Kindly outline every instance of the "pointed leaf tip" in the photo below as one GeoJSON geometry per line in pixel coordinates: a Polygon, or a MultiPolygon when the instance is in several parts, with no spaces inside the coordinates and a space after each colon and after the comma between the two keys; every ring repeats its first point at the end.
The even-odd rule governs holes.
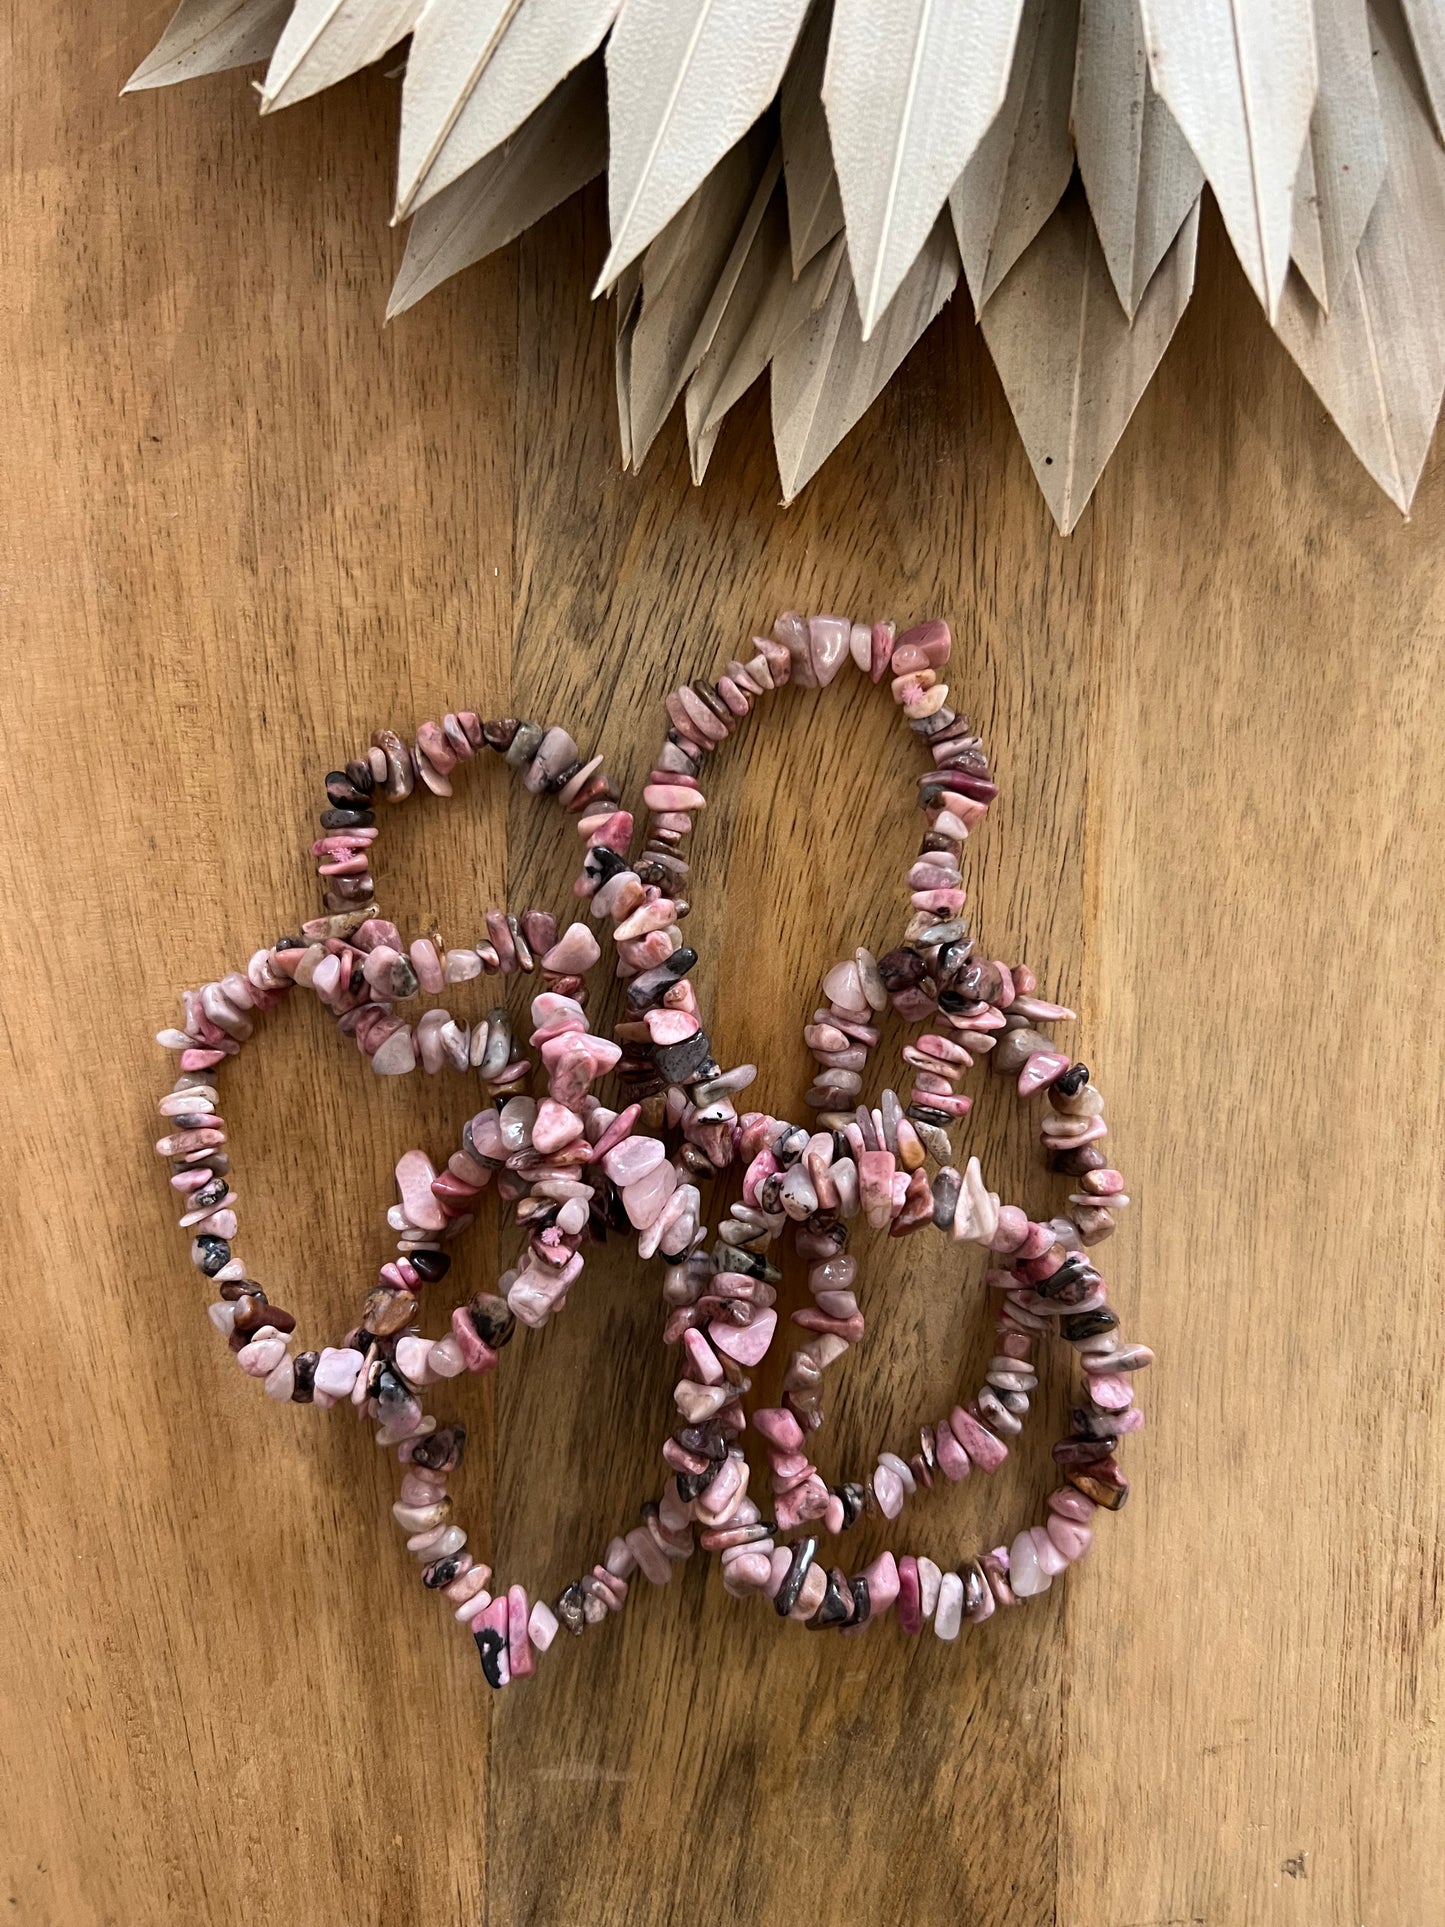
{"type": "Polygon", "coordinates": [[[793,500],[833,450],[862,417],[954,291],[961,269],[959,251],[946,213],[936,223],[872,335],[865,340],[847,261],[842,260],[826,299],[803,327],[781,346],[773,359],[771,399],[774,439],[785,504],[793,500]]]}
{"type": "Polygon", "coordinates": [[[694,194],[716,164],[759,117],[778,90],[810,0],[627,0],[607,45],[610,126],[609,205],[611,245],[593,294],[604,292],[694,194]]]}
{"type": "Polygon", "coordinates": [[[779,102],[792,270],[797,275],[844,229],[844,218],[822,98],[822,85],[832,18],[831,5],[823,0],[811,10],[782,83],[779,102]]]}
{"type": "Polygon", "coordinates": [[[848,247],[866,342],[931,233],[947,196],[1004,102],[1024,0],[900,0],[884,9],[873,0],[837,0],[822,91],[847,225],[848,247]]]}
{"type": "Polygon", "coordinates": [[[1153,80],[1198,159],[1213,190],[1239,260],[1272,321],[1278,312],[1289,264],[1295,185],[1317,91],[1318,73],[1312,0],[1140,0],[1153,80]]]}
{"type": "Polygon", "coordinates": [[[158,88],[269,59],[279,39],[293,0],[183,0],[156,45],[132,73],[121,92],[125,94],[158,88]]]}
{"type": "Polygon", "coordinates": [[[1119,301],[1131,318],[1162,258],[1199,195],[1205,175],[1173,117],[1151,82],[1138,0],[1082,0],[1071,115],[1079,168],[1097,233],[1119,301]]]}
{"type": "Polygon", "coordinates": [[[406,310],[445,279],[498,250],[597,175],[606,165],[605,92],[599,57],[573,71],[512,137],[423,205],[412,218],[405,254],[387,305],[387,321],[406,310]]]}
{"type": "Polygon", "coordinates": [[[1074,189],[1063,202],[982,313],[981,326],[1033,468],[1061,534],[1072,532],[1175,331],[1193,288],[1198,219],[1197,201],[1142,298],[1132,324],[1120,308],[1083,195],[1074,189]]]}
{"type": "Polygon", "coordinates": [[[271,113],[325,89],[379,59],[409,32],[424,0],[296,0],[274,51],[261,88],[260,112],[271,113]]]}
{"type": "Polygon", "coordinates": [[[494,0],[428,0],[417,14],[403,87],[396,201],[397,219],[412,213],[513,135],[563,79],[596,51],[617,13],[619,0],[494,0]]]}
{"type": "Polygon", "coordinates": [[[1372,65],[1388,159],[1382,183],[1353,261],[1336,289],[1328,317],[1319,311],[1297,277],[1290,277],[1278,325],[1279,336],[1362,464],[1403,513],[1409,510],[1427,457],[1445,389],[1445,153],[1436,137],[1419,73],[1396,6],[1371,4],[1369,13],[1372,65]]]}
{"type": "Polygon", "coordinates": [[[1069,121],[1079,9],[1078,0],[1026,0],[1005,102],[949,195],[949,205],[975,310],[980,311],[1053,211],[1069,183],[1075,161],[1069,121]]]}

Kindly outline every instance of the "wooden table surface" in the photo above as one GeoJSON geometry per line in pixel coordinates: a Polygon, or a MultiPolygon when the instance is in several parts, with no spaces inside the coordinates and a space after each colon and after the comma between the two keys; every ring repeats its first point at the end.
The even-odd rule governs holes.
{"type": "MultiPolygon", "coordinates": [[[[1056,539],[962,297],[798,506],[778,509],[761,392],[730,422],[704,491],[692,490],[676,420],[639,481],[618,472],[609,312],[585,299],[606,242],[597,190],[388,329],[380,321],[401,240],[386,227],[397,88],[380,73],[263,124],[241,76],[121,101],[117,89],[163,21],[164,0],[25,9],[11,3],[0,307],[0,576],[8,644],[3,859],[6,1388],[0,1860],[6,1920],[28,1927],[513,1923],[959,1923],[987,1927],[1421,1927],[1445,1917],[1441,1528],[1442,750],[1445,463],[1433,461],[1408,524],[1374,491],[1269,333],[1211,219],[1195,303],[1076,536],[1056,539]],[[501,1697],[408,1567],[386,1513],[394,1476],[363,1428],[262,1401],[217,1345],[150,1140],[174,998],[312,910],[307,827],[322,773],[385,721],[407,727],[451,704],[563,717],[636,789],[668,678],[704,673],[783,606],[950,618],[964,699],[985,730],[1005,793],[969,856],[981,936],[1082,1011],[1074,1045],[1097,1069],[1137,1204],[1103,1262],[1130,1330],[1157,1347],[1131,1505],[1066,1585],[958,1642],[811,1640],[726,1597],[701,1562],[501,1697]]],[[[697,846],[701,979],[724,1060],[758,1059],[768,1104],[797,1114],[806,1078],[797,1029],[818,974],[856,930],[888,943],[897,865],[912,847],[910,758],[883,697],[853,681],[842,694],[790,696],[722,768],[697,846]]],[[[652,1269],[608,1258],[547,1334],[456,1394],[476,1441],[458,1497],[495,1564],[554,1591],[656,1487],[670,1381],[652,1269]]],[[[312,1332],[339,1333],[385,1244],[392,1161],[413,1142],[443,1150],[472,1105],[454,1079],[374,1081],[309,1003],[284,1012],[226,1081],[250,1259],[312,1332]]],[[[988,1344],[977,1276],[916,1243],[866,1263],[867,1346],[839,1372],[824,1473],[936,1408],[988,1344]]],[[[560,903],[574,857],[527,798],[477,774],[454,807],[414,805],[384,847],[384,907],[461,934],[490,901],[560,903]]],[[[904,1544],[944,1553],[992,1543],[1037,1504],[1066,1384],[1054,1369],[1032,1439],[997,1480],[936,1495],[904,1544]]],[[[1043,1197],[1025,1133],[993,1089],[978,1116],[1002,1184],[1043,1197]]],[[[453,1275],[474,1289],[497,1264],[490,1214],[453,1275]]]]}

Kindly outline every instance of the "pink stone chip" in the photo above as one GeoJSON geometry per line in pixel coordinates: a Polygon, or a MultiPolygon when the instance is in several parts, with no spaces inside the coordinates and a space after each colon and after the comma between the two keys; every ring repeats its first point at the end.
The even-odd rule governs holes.
{"type": "Polygon", "coordinates": [[[492,1596],[486,1589],[487,1567],[473,1569],[466,1577],[469,1581],[476,1573],[477,1581],[475,1587],[462,1598],[454,1615],[457,1621],[475,1630],[493,1604],[492,1596]]]}
{"type": "Polygon", "coordinates": [[[410,1027],[403,1025],[384,1040],[371,1059],[371,1068],[375,1075],[406,1075],[416,1068],[416,1056],[410,1027]]]}
{"type": "Polygon", "coordinates": [[[920,1590],[920,1605],[923,1617],[927,1619],[932,1617],[937,1605],[943,1576],[941,1568],[930,1558],[920,1555],[917,1560],[920,1590]]]}
{"type": "Polygon", "coordinates": [[[600,959],[600,946],[592,931],[584,924],[578,922],[570,925],[558,940],[541,958],[541,966],[544,971],[556,976],[584,976],[600,959]]]}
{"type": "Polygon", "coordinates": [[[1047,1505],[1051,1514],[1081,1525],[1088,1525],[1096,1509],[1092,1500],[1072,1487],[1066,1486],[1057,1489],[1048,1496],[1047,1505]]]}
{"type": "Polygon", "coordinates": [[[583,1121],[576,1113],[549,1097],[541,1101],[532,1131],[532,1145],[536,1151],[545,1155],[558,1149],[583,1133],[583,1121]]]}
{"type": "Polygon", "coordinates": [[[824,687],[830,684],[848,658],[851,638],[851,624],[844,618],[824,615],[809,618],[807,623],[810,658],[818,686],[824,687]]]}
{"type": "Polygon", "coordinates": [[[865,1569],[863,1575],[868,1585],[870,1605],[870,1616],[879,1615],[888,1610],[898,1598],[900,1589],[900,1575],[894,1556],[890,1551],[884,1551],[865,1569]]]}
{"type": "Polygon", "coordinates": [[[496,1354],[479,1336],[464,1306],[455,1306],[451,1316],[451,1335],[466,1371],[482,1372],[495,1367],[496,1354]]]}
{"type": "Polygon", "coordinates": [[[777,1497],[774,1509],[778,1530],[788,1531],[812,1519],[823,1518],[828,1508],[830,1495],[821,1477],[816,1473],[777,1497]]]}
{"type": "Polygon", "coordinates": [[[716,1355],[701,1332],[694,1327],[684,1333],[683,1349],[688,1361],[691,1376],[697,1382],[707,1385],[719,1384],[724,1377],[723,1369],[716,1355]]]}
{"type": "Polygon", "coordinates": [[[1082,1557],[1092,1543],[1093,1533],[1088,1525],[1075,1522],[1051,1511],[1045,1527],[1049,1537],[1066,1560],[1073,1562],[1082,1557]]]}
{"type": "Polygon", "coordinates": [[[237,1353],[237,1363],[248,1376],[264,1378],[274,1371],[286,1355],[286,1340],[270,1328],[264,1328],[237,1353]]]}
{"type": "Polygon", "coordinates": [[[419,1149],[405,1152],[394,1168],[403,1209],[409,1223],[423,1230],[440,1231],[448,1221],[431,1189],[437,1174],[429,1159],[419,1149]]]}
{"type": "Polygon", "coordinates": [[[822,987],[824,996],[840,1009],[860,1012],[866,1017],[869,1007],[863,988],[861,976],[856,962],[851,959],[835,965],[824,976],[822,987]]]}
{"type": "Polygon", "coordinates": [[[793,1552],[792,1547],[775,1547],[769,1556],[770,1560],[770,1574],[762,1589],[769,1598],[775,1598],[783,1583],[792,1564],[793,1552]]]}
{"type": "Polygon", "coordinates": [[[1073,1021],[1076,1014],[1068,1008],[1059,1004],[1039,999],[1029,994],[1016,995],[1012,1008],[1032,1021],[1073,1021]]]}
{"type": "Polygon", "coordinates": [[[889,668],[895,645],[895,624],[888,620],[880,620],[871,625],[871,660],[869,672],[871,681],[876,685],[889,668]]]}
{"type": "Polygon", "coordinates": [[[1116,1413],[1126,1411],[1133,1402],[1134,1393],[1131,1382],[1125,1375],[1116,1373],[1102,1373],[1089,1376],[1089,1392],[1093,1403],[1104,1410],[1116,1413]]]}
{"type": "Polygon", "coordinates": [[[419,938],[410,945],[409,957],[421,991],[434,994],[443,988],[444,978],[441,962],[434,945],[427,938],[419,938]]]}
{"type": "Polygon", "coordinates": [[[535,1673],[535,1659],[528,1637],[529,1602],[525,1590],[519,1585],[513,1585],[507,1591],[507,1645],[510,1676],[514,1679],[529,1677],[535,1673]]]}
{"type": "Polygon", "coordinates": [[[891,1468],[880,1463],[874,1470],[872,1477],[873,1490],[881,1513],[889,1520],[897,1518],[901,1512],[905,1495],[902,1481],[891,1468]]]}
{"type": "Polygon", "coordinates": [[[670,1562],[646,1527],[638,1526],[625,1534],[625,1542],[636,1558],[639,1570],[653,1585],[668,1584],[671,1574],[670,1562]]]}
{"type": "Polygon", "coordinates": [[[785,1408],[762,1408],[755,1413],[753,1423],[756,1430],[768,1443],[784,1451],[797,1450],[804,1443],[804,1434],[795,1416],[785,1408]]]}
{"type": "Polygon", "coordinates": [[[1027,1235],[1029,1224],[1026,1214],[1016,1205],[1002,1205],[998,1214],[998,1222],[990,1242],[991,1249],[1002,1254],[1007,1254],[1017,1251],[1027,1235]]]}
{"type": "Polygon", "coordinates": [[[947,623],[938,618],[916,625],[899,636],[892,653],[891,666],[895,674],[904,674],[926,668],[938,668],[948,661],[951,651],[951,634],[947,623]]]}
{"type": "Polygon", "coordinates": [[[558,1622],[550,1607],[543,1601],[539,1600],[533,1603],[528,1621],[528,1636],[533,1646],[540,1652],[546,1652],[555,1638],[558,1628],[558,1622]]]}
{"type": "Polygon", "coordinates": [[[700,790],[679,784],[651,783],[643,788],[643,800],[649,809],[655,812],[688,811],[705,807],[707,801],[700,790]]]}
{"type": "Polygon", "coordinates": [[[1008,1454],[1007,1447],[981,1424],[975,1417],[962,1408],[955,1408],[950,1415],[949,1426],[973,1462],[986,1472],[992,1472],[1002,1465],[1008,1454]]]}
{"type": "Polygon", "coordinates": [[[363,1362],[361,1354],[349,1348],[324,1348],[318,1360],[314,1378],[315,1390],[338,1399],[348,1396],[354,1387],[363,1362]]]}
{"type": "Polygon", "coordinates": [[[958,1636],[962,1621],[963,1581],[956,1571],[947,1571],[942,1576],[934,1619],[934,1630],[937,1637],[950,1642],[958,1636]]]}
{"type": "Polygon", "coordinates": [[[603,1169],[609,1179],[621,1188],[635,1184],[662,1165],[666,1159],[666,1147],[657,1139],[637,1136],[624,1138],[605,1153],[601,1160],[603,1169]]]}
{"type": "Polygon", "coordinates": [[[1039,1570],[1051,1579],[1057,1577],[1065,1571],[1069,1562],[1066,1556],[1050,1536],[1045,1527],[1030,1527],[1030,1536],[1039,1570]]]}
{"type": "Polygon", "coordinates": [[[948,1423],[944,1420],[935,1427],[935,1453],[939,1467],[951,1482],[957,1482],[967,1477],[971,1469],[971,1462],[965,1450],[948,1423]]]}
{"type": "Polygon", "coordinates": [[[675,922],[675,906],[671,899],[660,897],[642,903],[615,927],[614,940],[620,942],[633,940],[655,932],[665,930],[675,922]]]}
{"type": "Polygon", "coordinates": [[[700,1028],[696,1018],[687,1012],[663,1008],[650,1011],[645,1015],[649,1036],[653,1045],[670,1045],[680,1043],[697,1034],[700,1028]]]}
{"type": "MultiPolygon", "coordinates": [[[[626,1139],[640,1116],[641,1108],[639,1104],[634,1103],[625,1107],[623,1111],[612,1116],[604,1110],[600,1112],[602,1118],[609,1119],[593,1141],[593,1160],[601,1159],[612,1149],[626,1139]]],[[[595,1119],[600,1113],[592,1111],[589,1116],[595,1119]]]]}
{"type": "Polygon", "coordinates": [[[732,1589],[745,1589],[751,1591],[766,1590],[772,1575],[771,1555],[761,1550],[748,1548],[741,1551],[736,1559],[730,1562],[725,1573],[725,1581],[732,1589]]]}
{"type": "Polygon", "coordinates": [[[899,1629],[906,1635],[916,1635],[921,1631],[923,1620],[920,1579],[917,1558],[906,1554],[897,1564],[899,1582],[898,1619],[899,1629]]]}
{"type": "Polygon", "coordinates": [[[756,1366],[766,1354],[772,1340],[777,1323],[777,1312],[769,1307],[758,1311],[748,1325],[740,1327],[721,1320],[712,1320],[707,1332],[716,1349],[740,1364],[749,1367],[756,1366]]]}
{"type": "Polygon", "coordinates": [[[882,1229],[888,1225],[892,1214],[892,1182],[895,1171],[895,1161],[891,1151],[864,1151],[858,1160],[860,1191],[866,1220],[873,1229],[882,1229]]]}
{"type": "Polygon", "coordinates": [[[461,1350],[454,1337],[450,1334],[431,1345],[428,1355],[428,1365],[431,1373],[440,1378],[446,1379],[458,1376],[466,1369],[461,1350]]]}
{"type": "Polygon", "coordinates": [[[432,1347],[432,1341],[413,1333],[397,1339],[395,1350],[395,1363],[400,1372],[411,1384],[419,1386],[425,1385],[431,1376],[429,1357],[432,1347]]]}
{"type": "Polygon", "coordinates": [[[283,1357],[275,1368],[264,1381],[263,1389],[266,1395],[280,1402],[288,1402],[292,1397],[295,1381],[294,1360],[288,1355],[283,1357]]]}
{"type": "Polygon", "coordinates": [[[1028,1058],[1019,1074],[1018,1087],[1021,1096],[1026,1097],[1054,1082],[1068,1069],[1070,1059],[1062,1053],[1039,1051],[1028,1058]]]}
{"type": "Polygon", "coordinates": [[[597,1038],[563,1019],[565,1026],[548,1024],[540,1045],[540,1054],[544,1064],[549,1070],[577,1052],[584,1051],[591,1057],[596,1071],[611,1069],[620,1055],[620,1048],[606,1040],[597,1038]]]}
{"type": "Polygon", "coordinates": [[[621,1190],[621,1200],[629,1221],[640,1232],[652,1225],[661,1214],[678,1183],[676,1169],[664,1158],[641,1178],[624,1185],[621,1190]]]}
{"type": "Polygon", "coordinates": [[[705,1492],[698,1497],[695,1509],[700,1521],[719,1526],[729,1518],[745,1497],[749,1474],[746,1460],[730,1455],[721,1465],[705,1492]]]}
{"type": "Polygon", "coordinates": [[[1045,1120],[1040,1132],[1045,1142],[1051,1150],[1071,1150],[1081,1148],[1108,1136],[1108,1128],[1103,1116],[1090,1117],[1086,1122],[1072,1117],[1049,1116],[1045,1120]],[[1062,1128],[1083,1122],[1083,1129],[1062,1128]]]}

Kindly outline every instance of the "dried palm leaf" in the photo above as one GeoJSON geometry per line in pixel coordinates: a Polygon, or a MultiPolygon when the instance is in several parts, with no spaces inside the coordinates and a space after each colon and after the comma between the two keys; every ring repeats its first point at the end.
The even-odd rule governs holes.
{"type": "Polygon", "coordinates": [[[1402,511],[1409,511],[1445,391],[1445,155],[1426,116],[1427,101],[1397,6],[1387,0],[1370,6],[1370,36],[1387,160],[1384,177],[1350,273],[1341,280],[1327,316],[1319,310],[1297,278],[1291,276],[1279,322],[1280,337],[1365,467],[1402,511]]]}
{"type": "Polygon", "coordinates": [[[774,355],[825,301],[846,249],[841,233],[807,263],[794,280],[785,194],[775,190],[753,237],[707,350],[687,385],[685,407],[693,480],[701,483],[724,418],[767,367],[774,355]]]}
{"type": "Polygon", "coordinates": [[[1313,142],[1308,139],[1302,153],[1294,190],[1291,236],[1291,260],[1319,304],[1328,308],[1328,286],[1324,258],[1320,192],[1316,182],[1313,142]]]}
{"type": "Polygon", "coordinates": [[[1387,161],[1374,78],[1364,0],[1314,0],[1321,82],[1296,185],[1292,256],[1320,305],[1328,310],[1334,290],[1350,269],[1383,178],[1387,161]]]}
{"type": "Polygon", "coordinates": [[[1273,322],[1289,266],[1294,189],[1319,82],[1311,0],[1140,0],[1154,85],[1167,103],[1209,180],[1242,266],[1273,322]]]}
{"type": "Polygon", "coordinates": [[[1025,0],[1008,92],[1002,108],[948,197],[966,276],[976,311],[981,309],[1058,205],[1073,172],[1074,150],[1069,124],[1078,19],[1078,0],[1025,0]]]}
{"type": "Polygon", "coordinates": [[[268,59],[281,35],[293,0],[183,0],[154,48],[132,73],[122,92],[128,93],[156,88],[268,59]]]}
{"type": "Polygon", "coordinates": [[[755,128],[706,175],[701,186],[641,258],[641,307],[632,332],[630,386],[632,465],[637,470],[707,347],[723,305],[714,295],[730,266],[741,234],[756,226],[781,170],[774,134],[755,128]],[[767,182],[767,193],[760,196],[759,180],[767,182]]]}
{"type": "Polygon", "coordinates": [[[1132,322],[1122,313],[1082,191],[1071,191],[984,311],[981,324],[1032,465],[1061,534],[1072,531],[1165,350],[1193,291],[1199,203],[1190,211],[1143,296],[1132,322]]]}
{"type": "Polygon", "coordinates": [[[1445,143],[1445,11],[1440,0],[1403,0],[1404,13],[1437,133],[1445,143]]]}
{"type": "Polygon", "coordinates": [[[261,112],[273,111],[310,96],[356,72],[382,56],[410,32],[423,0],[297,0],[273,54],[261,90],[261,112]]]}
{"type": "Polygon", "coordinates": [[[684,406],[693,481],[702,481],[721,423],[709,427],[705,418],[737,338],[757,306],[772,274],[790,257],[785,194],[781,184],[781,150],[763,178],[700,328],[701,352],[695,354],[693,370],[687,382],[684,406]]]}
{"type": "Polygon", "coordinates": [[[1072,118],[1079,168],[1104,255],[1120,302],[1131,318],[1155,271],[1199,194],[1205,176],[1176,122],[1151,82],[1138,0],[1081,0],[1072,118]]]}
{"type": "Polygon", "coordinates": [[[500,248],[604,170],[607,156],[605,90],[600,59],[574,70],[509,140],[424,204],[410,225],[405,253],[387,308],[388,319],[404,311],[447,278],[500,248]]]}
{"type": "Polygon", "coordinates": [[[791,255],[795,275],[844,229],[844,217],[822,99],[822,83],[832,18],[831,0],[818,0],[808,17],[779,94],[791,255]]]}
{"type": "Polygon", "coordinates": [[[836,0],[824,82],[824,100],[847,225],[848,247],[866,341],[934,226],[946,199],[1005,100],[1023,0],[899,0],[884,9],[873,0],[836,0]]]}
{"type": "Polygon", "coordinates": [[[778,91],[809,0],[627,0],[607,50],[611,142],[609,192],[612,245],[597,285],[600,291],[660,233],[744,133],[756,122],[778,91]]]}
{"type": "Polygon", "coordinates": [[[615,306],[615,378],[623,471],[632,469],[631,406],[631,364],[632,342],[641,303],[641,263],[635,262],[628,265],[619,276],[611,291],[615,306]]]}
{"type": "Polygon", "coordinates": [[[427,0],[416,21],[403,92],[396,213],[400,219],[458,177],[501,142],[510,137],[564,77],[597,50],[617,13],[618,0],[489,0],[427,0]]]}
{"type": "Polygon", "coordinates": [[[808,322],[776,350],[772,365],[772,416],[775,447],[785,502],[791,501],[877,397],[898,366],[953,293],[962,266],[950,219],[941,216],[871,334],[865,338],[847,262],[840,266],[826,300],[808,322]]]}

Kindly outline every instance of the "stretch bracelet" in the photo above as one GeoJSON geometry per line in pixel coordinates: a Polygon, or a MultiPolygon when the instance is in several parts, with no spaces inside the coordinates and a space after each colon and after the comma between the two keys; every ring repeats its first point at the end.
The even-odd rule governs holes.
{"type": "MultiPolygon", "coordinates": [[[[637,1178],[647,1139],[631,1134],[632,1116],[613,1114],[575,1084],[579,1040],[601,1069],[615,1060],[616,1048],[587,1035],[580,1004],[552,992],[533,1000],[534,1043],[551,1064],[551,1089],[568,1087],[574,1128],[539,1145],[537,1131],[548,1104],[518,1094],[468,1120],[461,1147],[439,1174],[420,1151],[407,1152],[396,1166],[400,1202],[387,1215],[399,1237],[397,1258],[382,1267],[357,1324],[337,1346],[293,1354],[295,1319],[248,1276],[233,1250],[236,1193],[181,1219],[195,1233],[192,1258],[222,1289],[210,1320],[226,1336],[241,1368],[277,1400],[328,1406],[348,1401],[378,1423],[377,1444],[396,1447],[405,1471],[393,1514],[429,1588],[444,1591],[479,1642],[485,1676],[496,1686],[527,1675],[561,1623],[580,1628],[626,1600],[627,1581],[601,1565],[565,1590],[554,1611],[516,1584],[492,1597],[489,1566],[476,1564],[454,1515],[446,1478],[462,1461],[466,1433],[459,1423],[440,1429],[421,1404],[423,1388],[466,1371],[490,1371],[518,1320],[536,1327],[560,1310],[582,1267],[583,1234],[605,1235],[604,1213],[619,1217],[616,1180],[637,1178]],[[499,1193],[529,1232],[525,1263],[452,1313],[449,1333],[435,1341],[420,1336],[414,1321],[422,1286],[444,1277],[451,1260],[443,1246],[472,1223],[473,1205],[495,1173],[499,1193]],[[581,1180],[593,1164],[607,1173],[606,1197],[581,1180]]],[[[225,1130],[206,1071],[185,1070],[160,1106],[171,1132],[157,1146],[189,1201],[230,1174],[225,1130]]],[[[639,1555],[679,1557],[679,1546],[658,1526],[659,1506],[643,1507],[642,1526],[607,1548],[611,1564],[632,1571],[639,1555]]],[[[273,988],[242,1010],[258,1010],[282,994],[273,988]]],[[[230,996],[242,1001],[248,993],[233,983],[230,996]]]]}
{"type": "Polygon", "coordinates": [[[565,728],[512,718],[483,722],[475,711],[466,710],[420,724],[410,744],[392,729],[377,730],[368,751],[327,774],[320,838],[312,843],[328,916],[306,927],[307,935],[330,940],[331,955],[316,964],[318,994],[381,1075],[407,1074],[420,1061],[425,1071],[482,1069],[495,1084],[499,1071],[497,1029],[467,1031],[445,1010],[428,1010],[414,1026],[396,1013],[394,1004],[484,975],[541,972],[550,990],[585,999],[584,979],[599,957],[596,940],[584,924],[574,924],[559,939],[556,919],[549,912],[488,910],[482,920],[487,934],[474,945],[447,947],[436,931],[405,942],[395,925],[374,915],[373,847],[379,836],[376,806],[403,803],[418,788],[440,797],[452,796],[451,774],[486,747],[499,755],[529,793],[553,795],[566,814],[610,818],[617,793],[598,756],[583,760],[565,728]]]}

